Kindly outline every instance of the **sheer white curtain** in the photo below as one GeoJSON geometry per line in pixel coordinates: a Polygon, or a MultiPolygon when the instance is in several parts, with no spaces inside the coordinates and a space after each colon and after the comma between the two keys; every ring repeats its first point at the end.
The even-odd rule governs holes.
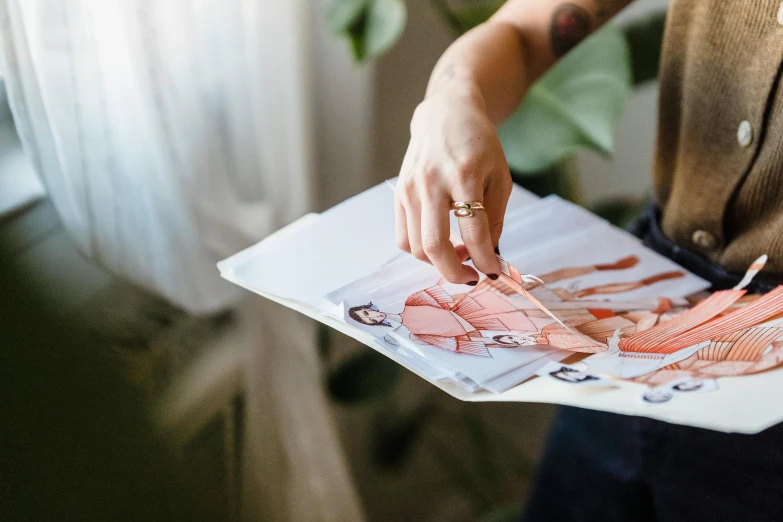
{"type": "Polygon", "coordinates": [[[3,58],[12,107],[23,144],[31,156],[68,231],[83,252],[103,266],[165,296],[193,312],[205,312],[224,307],[239,291],[218,279],[214,263],[307,211],[311,202],[311,143],[309,127],[307,4],[301,0],[3,0],[0,8],[3,58]]]}
{"type": "MultiPolygon", "coordinates": [[[[158,293],[193,312],[207,312],[223,308],[245,292],[219,280],[215,263],[311,209],[315,185],[312,167],[310,49],[311,3],[306,0],[0,0],[0,52],[11,105],[20,137],[70,235],[84,253],[108,269],[158,293]]],[[[248,391],[259,400],[248,406],[249,457],[263,463],[255,477],[256,490],[243,492],[257,513],[277,513],[276,520],[351,521],[363,518],[322,390],[310,324],[272,304],[254,302],[267,327],[252,338],[258,343],[246,368],[248,391]]]]}

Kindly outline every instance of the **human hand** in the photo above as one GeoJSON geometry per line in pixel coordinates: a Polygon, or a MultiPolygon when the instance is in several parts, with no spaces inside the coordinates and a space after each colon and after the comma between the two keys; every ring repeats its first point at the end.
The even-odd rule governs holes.
{"type": "Polygon", "coordinates": [[[411,122],[411,140],[404,159],[395,192],[396,237],[398,246],[423,261],[432,263],[448,281],[453,283],[476,284],[479,276],[474,269],[462,263],[471,257],[475,266],[492,279],[497,279],[500,269],[496,254],[506,207],[511,193],[512,183],[507,163],[494,126],[487,115],[483,101],[476,89],[454,88],[432,94],[417,107],[411,122]],[[464,246],[455,247],[450,241],[449,213],[455,201],[482,202],[486,210],[475,210],[473,217],[459,217],[459,225],[464,246]]]}

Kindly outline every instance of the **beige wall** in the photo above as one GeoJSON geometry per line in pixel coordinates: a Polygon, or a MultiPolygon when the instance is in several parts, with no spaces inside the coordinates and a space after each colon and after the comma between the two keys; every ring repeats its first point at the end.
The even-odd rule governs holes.
{"type": "Polygon", "coordinates": [[[409,140],[409,124],[413,111],[423,97],[430,74],[440,56],[455,37],[443,21],[433,10],[429,1],[421,0],[407,1],[409,12],[407,28],[398,44],[386,55],[377,61],[374,86],[373,125],[373,170],[378,179],[384,179],[398,175],[400,166],[409,140]]]}
{"type": "Polygon", "coordinates": [[[369,64],[361,65],[353,63],[346,42],[338,40],[328,33],[323,22],[324,0],[312,0],[312,38],[313,130],[315,137],[316,176],[320,184],[318,192],[318,209],[323,210],[386,179],[396,176],[408,143],[410,116],[423,96],[429,74],[438,58],[452,40],[452,34],[432,10],[428,1],[418,0],[408,2],[408,24],[400,41],[389,53],[369,64]]]}
{"type": "Polygon", "coordinates": [[[374,176],[371,162],[373,129],[375,125],[373,116],[374,64],[359,66],[353,62],[347,44],[331,35],[325,27],[323,16],[326,0],[311,0],[311,27],[312,93],[313,97],[312,124],[314,136],[315,175],[318,185],[316,192],[316,210],[322,211],[372,186],[378,177],[374,176]]]}
{"type": "MultiPolygon", "coordinates": [[[[651,83],[635,90],[631,97],[615,134],[615,156],[611,159],[605,159],[591,151],[584,151],[577,154],[577,162],[584,202],[589,205],[607,198],[641,195],[649,192],[651,185],[651,174],[654,144],[657,125],[657,81],[651,83]]],[[[643,15],[649,11],[665,7],[669,0],[638,0],[618,16],[618,21],[643,15]]]]}

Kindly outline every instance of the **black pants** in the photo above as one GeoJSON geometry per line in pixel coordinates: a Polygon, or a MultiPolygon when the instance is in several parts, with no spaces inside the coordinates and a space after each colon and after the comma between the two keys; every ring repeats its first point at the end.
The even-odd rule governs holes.
{"type": "MultiPolygon", "coordinates": [[[[728,434],[641,418],[562,406],[554,423],[524,519],[528,522],[551,521],[620,522],[783,521],[783,423],[755,435],[728,434]]],[[[660,231],[657,211],[652,207],[632,231],[643,238],[646,245],[713,283],[715,289],[730,288],[740,279],[693,253],[672,244],[660,231]]],[[[750,291],[766,292],[771,286],[755,284],[750,291]]]]}

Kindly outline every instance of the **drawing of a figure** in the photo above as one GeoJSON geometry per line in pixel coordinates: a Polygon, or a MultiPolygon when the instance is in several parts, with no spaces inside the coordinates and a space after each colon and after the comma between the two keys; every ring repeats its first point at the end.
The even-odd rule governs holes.
{"type": "Polygon", "coordinates": [[[348,312],[349,317],[358,322],[366,325],[391,326],[395,323],[402,325],[411,332],[411,339],[415,342],[433,346],[454,352],[485,356],[489,356],[488,346],[507,347],[509,346],[481,336],[480,330],[538,333],[538,329],[523,310],[518,309],[500,294],[490,291],[486,285],[469,293],[462,294],[456,299],[441,286],[436,285],[409,296],[402,312],[392,313],[378,310],[372,303],[350,308],[348,312]]]}
{"type": "MultiPolygon", "coordinates": [[[[594,287],[576,291],[572,293],[573,298],[583,298],[603,294],[607,295],[630,292],[663,281],[680,278],[685,276],[685,272],[681,271],[672,271],[658,274],[642,279],[638,281],[615,283],[600,285],[594,287]]],[[[561,293],[561,297],[564,297],[561,293]]]]}
{"type": "Polygon", "coordinates": [[[380,310],[371,303],[353,307],[348,310],[348,317],[364,325],[391,327],[402,324],[411,334],[410,339],[419,344],[429,345],[454,352],[490,357],[489,348],[512,348],[540,344],[577,351],[594,351],[595,346],[588,343],[595,339],[601,342],[617,328],[635,328],[635,322],[619,317],[608,311],[581,309],[568,311],[569,315],[577,320],[566,320],[566,324],[573,326],[586,323],[586,338],[579,338],[552,319],[551,324],[534,323],[528,314],[538,314],[539,310],[519,309],[508,297],[502,284],[498,281],[484,280],[479,286],[467,293],[451,295],[440,284],[418,292],[408,297],[403,310],[398,313],[380,310]],[[502,331],[510,334],[484,338],[481,331],[502,331]],[[601,313],[612,314],[600,321],[601,313]]]}
{"type": "Polygon", "coordinates": [[[600,380],[597,376],[590,375],[586,373],[563,365],[560,369],[549,373],[550,376],[565,382],[574,383],[578,383],[596,380],[600,380]]]}
{"type": "Polygon", "coordinates": [[[783,325],[779,326],[756,326],[714,339],[706,346],[685,360],[667,366],[653,373],[636,378],[635,381],[654,385],[667,383],[677,379],[688,377],[695,379],[710,379],[719,377],[749,375],[772,369],[783,365],[783,325]]]}
{"type": "Polygon", "coordinates": [[[561,280],[584,276],[595,272],[604,271],[612,271],[628,269],[635,267],[639,262],[639,258],[633,255],[622,258],[614,263],[598,264],[564,268],[545,274],[538,276],[545,286],[561,280]]]}
{"type": "MultiPolygon", "coordinates": [[[[466,293],[451,295],[443,286],[443,279],[436,285],[412,294],[405,302],[403,311],[396,313],[380,310],[371,303],[349,308],[348,317],[364,325],[392,327],[401,324],[409,331],[411,340],[419,344],[434,346],[448,351],[490,357],[489,348],[513,348],[535,344],[544,344],[575,351],[594,352],[601,347],[590,343],[594,340],[603,343],[618,328],[625,332],[635,330],[638,322],[623,318],[605,310],[573,309],[559,312],[560,320],[570,327],[584,325],[584,337],[580,338],[553,320],[551,324],[534,323],[529,315],[538,313],[513,304],[515,300],[524,298],[500,280],[484,279],[480,284],[466,293]],[[503,336],[483,337],[481,331],[501,331],[510,333],[503,336]],[[611,317],[600,315],[607,311],[611,317]]],[[[545,283],[552,283],[565,279],[586,275],[597,271],[630,269],[640,262],[637,256],[629,256],[610,264],[597,264],[559,269],[539,277],[545,283]]],[[[645,278],[641,281],[603,284],[580,290],[576,297],[627,292],[659,281],[683,276],[684,272],[669,272],[645,278]]],[[[537,282],[525,282],[523,287],[532,289],[542,284],[537,282]]]]}
{"type": "Polygon", "coordinates": [[[685,392],[698,391],[704,387],[704,382],[700,379],[689,379],[672,386],[672,389],[681,392],[685,392]]]}
{"type": "MultiPolygon", "coordinates": [[[[549,288],[558,298],[567,301],[589,297],[596,295],[609,295],[629,292],[664,281],[684,277],[686,272],[677,270],[655,274],[637,281],[621,281],[603,284],[581,289],[549,288]]],[[[532,281],[521,283],[524,289],[530,291],[565,280],[581,277],[597,272],[625,270],[635,267],[639,262],[639,257],[632,255],[620,259],[613,263],[601,264],[595,264],[563,268],[541,275],[536,276],[540,281],[532,281]]],[[[507,292],[516,294],[516,291],[509,288],[507,292]]]]}
{"type": "Polygon", "coordinates": [[[644,393],[642,396],[643,401],[653,404],[664,403],[670,401],[674,396],[670,391],[663,389],[654,389],[644,393]]]}
{"type": "Polygon", "coordinates": [[[574,334],[556,322],[551,323],[542,327],[539,333],[533,334],[520,334],[512,332],[504,335],[495,335],[491,337],[494,342],[491,346],[495,348],[515,348],[523,346],[537,345],[547,345],[558,348],[575,350],[581,347],[587,349],[591,346],[579,338],[575,338],[574,334]]]}
{"type": "Polygon", "coordinates": [[[492,336],[492,340],[500,347],[513,347],[528,346],[537,344],[541,344],[535,336],[522,334],[509,333],[507,334],[501,334],[492,336]]]}

